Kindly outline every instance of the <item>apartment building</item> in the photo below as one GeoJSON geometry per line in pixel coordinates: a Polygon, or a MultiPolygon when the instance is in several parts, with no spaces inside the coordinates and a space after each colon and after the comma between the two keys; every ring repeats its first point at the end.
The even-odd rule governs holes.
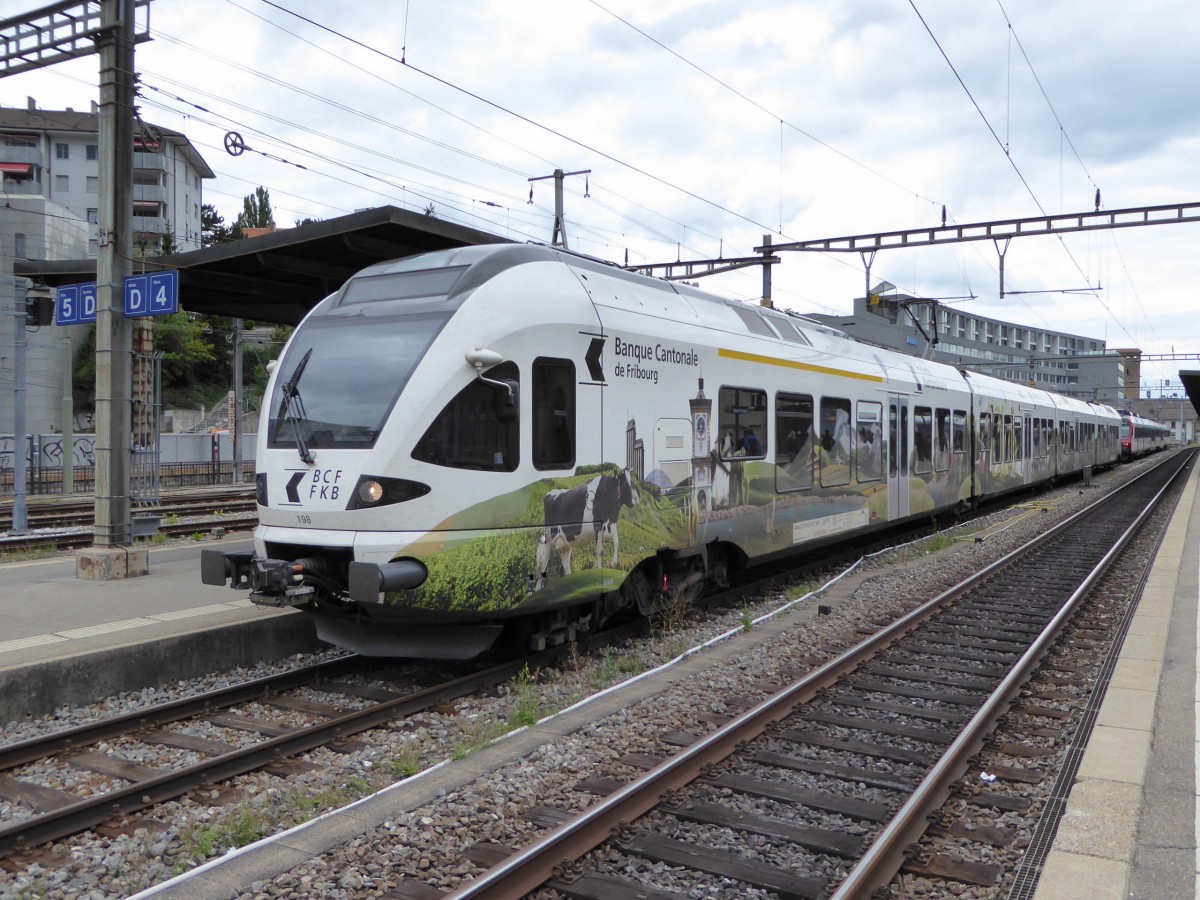
{"type": "MultiPolygon", "coordinates": [[[[0,108],[0,189],[8,196],[39,196],[68,208],[89,224],[89,256],[95,256],[99,191],[99,119],[94,102],[90,112],[38,109],[31,97],[25,109],[0,108]]],[[[203,180],[214,178],[214,173],[185,136],[173,130],[149,126],[144,130],[136,129],[132,196],[135,251],[151,256],[163,251],[164,240],[171,240],[176,253],[201,247],[200,215],[203,180]]]]}
{"type": "Polygon", "coordinates": [[[1134,349],[1108,350],[1105,340],[979,316],[957,307],[904,294],[887,282],[879,282],[867,297],[856,298],[851,316],[812,314],[808,317],[844,331],[856,339],[1074,397],[1119,405],[1127,398],[1136,398],[1141,350],[1134,349]]]}

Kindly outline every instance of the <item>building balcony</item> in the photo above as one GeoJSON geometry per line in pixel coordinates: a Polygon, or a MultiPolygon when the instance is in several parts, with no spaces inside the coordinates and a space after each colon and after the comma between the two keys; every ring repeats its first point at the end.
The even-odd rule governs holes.
{"type": "Polygon", "coordinates": [[[132,199],[135,203],[142,202],[152,202],[158,204],[162,204],[166,202],[167,198],[166,189],[160,185],[144,185],[134,184],[132,187],[132,199]]]}
{"type": "Polygon", "coordinates": [[[43,187],[39,182],[28,180],[5,180],[3,186],[4,193],[11,195],[36,196],[43,196],[43,187]]]}
{"type": "Polygon", "coordinates": [[[142,216],[136,215],[132,217],[131,226],[135,234],[160,235],[165,231],[167,220],[161,216],[142,216]]]}
{"type": "Polygon", "coordinates": [[[133,155],[134,156],[133,165],[134,169],[143,169],[152,170],[158,172],[164,172],[168,170],[167,163],[167,159],[162,153],[152,153],[140,151],[135,151],[133,155]]]}
{"type": "Polygon", "coordinates": [[[43,154],[37,146],[18,144],[0,144],[0,163],[28,164],[39,167],[43,166],[43,154]]]}

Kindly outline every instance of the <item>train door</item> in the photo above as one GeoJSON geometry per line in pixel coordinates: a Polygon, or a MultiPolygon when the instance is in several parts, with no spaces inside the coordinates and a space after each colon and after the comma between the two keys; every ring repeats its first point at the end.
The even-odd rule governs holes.
{"type": "Polygon", "coordinates": [[[907,396],[890,394],[888,401],[889,412],[888,441],[888,497],[889,521],[905,517],[910,514],[909,493],[909,400],[907,396]]]}

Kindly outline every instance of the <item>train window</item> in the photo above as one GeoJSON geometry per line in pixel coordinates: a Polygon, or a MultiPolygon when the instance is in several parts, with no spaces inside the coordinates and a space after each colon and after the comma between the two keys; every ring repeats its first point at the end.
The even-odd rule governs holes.
{"type": "Polygon", "coordinates": [[[269,408],[268,445],[273,448],[295,448],[298,438],[311,449],[332,448],[353,449],[372,448],[404,386],[449,316],[420,314],[400,317],[378,317],[368,325],[355,318],[314,318],[299,326],[280,362],[269,408]],[[371,377],[364,377],[363,361],[369,361],[371,377]],[[285,403],[285,392],[293,398],[285,403]]]}
{"type": "Polygon", "coordinates": [[[1004,449],[1003,446],[1003,419],[1001,415],[997,414],[993,414],[991,418],[992,424],[992,438],[991,442],[992,450],[992,461],[993,465],[997,465],[1003,462],[1004,449]]]}
{"type": "Polygon", "coordinates": [[[1010,462],[1015,458],[1014,449],[1014,441],[1013,418],[1011,415],[1005,415],[1003,421],[1003,433],[1001,437],[1003,446],[1003,462],[1010,462]]]}
{"type": "Polygon", "coordinates": [[[861,401],[857,405],[857,416],[855,436],[856,442],[855,456],[857,481],[862,482],[878,481],[882,476],[882,448],[883,442],[882,403],[861,401]]]}
{"type": "Polygon", "coordinates": [[[719,418],[720,448],[722,458],[765,458],[768,437],[767,430],[767,404],[765,391],[738,387],[721,387],[719,391],[719,418]]]}
{"type": "Polygon", "coordinates": [[[957,453],[962,453],[966,451],[966,439],[967,419],[965,410],[954,410],[952,421],[952,450],[957,453]]]}
{"type": "Polygon", "coordinates": [[[1019,415],[1013,421],[1013,444],[1015,452],[1015,460],[1023,460],[1025,456],[1023,421],[1019,415]]]}
{"type": "Polygon", "coordinates": [[[570,360],[539,358],[534,361],[532,369],[532,458],[536,469],[572,469],[575,461],[575,366],[570,360]]]}
{"type": "Polygon", "coordinates": [[[895,478],[898,474],[898,465],[897,456],[899,444],[898,435],[898,424],[897,403],[893,400],[889,405],[889,417],[888,464],[889,478],[895,478]]]}
{"type": "Polygon", "coordinates": [[[950,410],[938,408],[935,413],[934,468],[938,471],[945,471],[949,469],[950,463],[950,410]]]}
{"type": "Polygon", "coordinates": [[[913,474],[928,474],[931,470],[932,461],[933,429],[932,409],[930,407],[916,406],[913,413],[914,429],[913,452],[914,457],[913,468],[913,474]]]}
{"type": "Polygon", "coordinates": [[[1031,458],[1040,458],[1043,454],[1041,449],[1042,445],[1041,439],[1042,427],[1042,421],[1039,417],[1032,420],[1030,439],[1031,439],[1031,458]]]}
{"type": "Polygon", "coordinates": [[[819,456],[821,471],[821,485],[826,486],[848,484],[850,480],[851,432],[851,404],[849,399],[825,397],[821,399],[820,414],[820,447],[819,456]]]}
{"type": "Polygon", "coordinates": [[[981,453],[987,453],[991,450],[992,442],[992,437],[991,414],[985,412],[980,414],[979,419],[979,429],[980,449],[981,453]]]}
{"type": "Polygon", "coordinates": [[[781,492],[812,488],[812,461],[814,410],[813,399],[810,395],[802,395],[778,393],[776,397],[775,410],[776,460],[776,491],[781,492]]]}
{"type": "Polygon", "coordinates": [[[515,471],[519,461],[519,371],[513,362],[505,362],[488,370],[484,375],[488,380],[475,379],[460,391],[437,416],[417,444],[411,456],[418,461],[453,468],[492,471],[515,471]]]}

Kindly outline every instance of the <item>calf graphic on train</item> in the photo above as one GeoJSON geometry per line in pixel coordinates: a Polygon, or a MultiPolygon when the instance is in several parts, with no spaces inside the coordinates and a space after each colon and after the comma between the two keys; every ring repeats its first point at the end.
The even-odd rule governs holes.
{"type": "Polygon", "coordinates": [[[270,378],[267,427],[260,429],[256,481],[259,521],[253,552],[203,554],[202,580],[246,590],[261,605],[297,607],[313,616],[321,638],[366,654],[465,659],[490,649],[502,634],[532,648],[567,641],[617,615],[652,613],[665,595],[725,582],[729,572],[899,521],[929,515],[1120,460],[1122,417],[1113,409],[855,342],[843,333],[803,318],[711,295],[686,285],[644,277],[580,254],[541,245],[489,245],[432,252],[369,267],[316,306],[296,328],[270,378]],[[338,485],[338,492],[298,490],[297,485],[338,485]]]}

